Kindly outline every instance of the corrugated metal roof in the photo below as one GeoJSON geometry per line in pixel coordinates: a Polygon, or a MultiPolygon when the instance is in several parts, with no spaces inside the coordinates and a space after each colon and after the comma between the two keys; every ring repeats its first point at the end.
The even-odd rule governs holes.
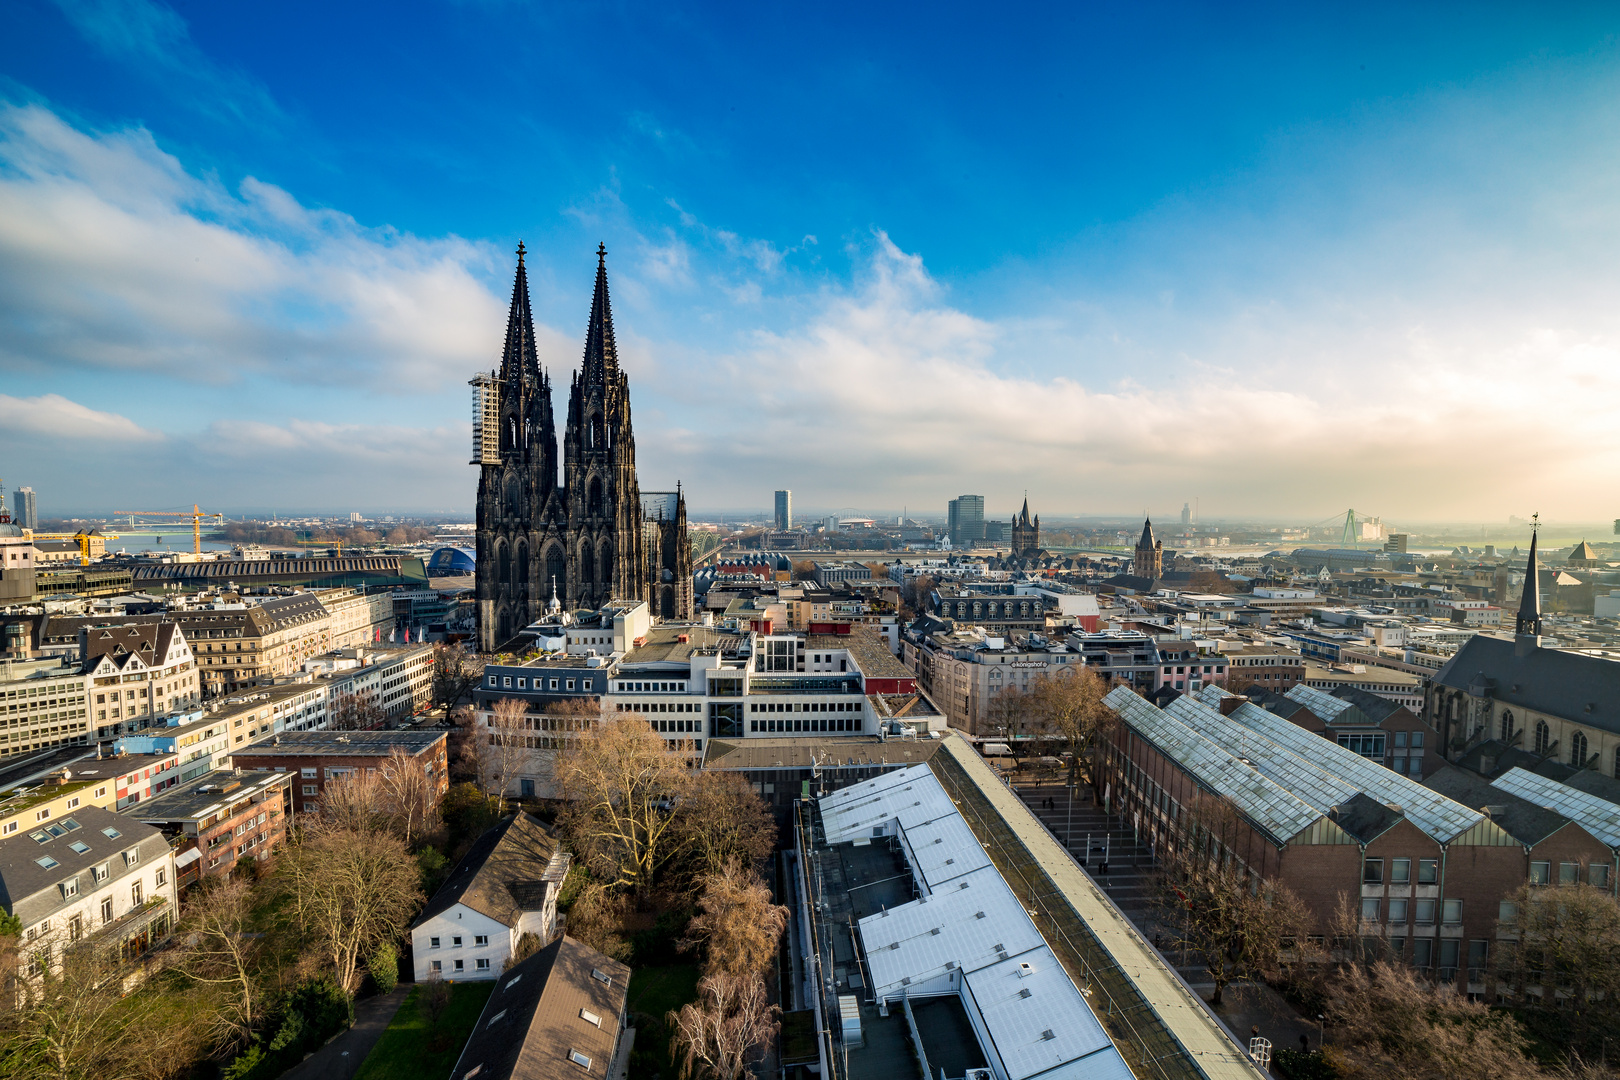
{"type": "Polygon", "coordinates": [[[1620,847],[1620,806],[1555,780],[1515,767],[1491,782],[1492,786],[1556,813],[1580,825],[1609,847],[1620,847]]]}
{"type": "MultiPolygon", "coordinates": [[[[1232,713],[1228,719],[1251,729],[1316,764],[1323,771],[1340,777],[1356,791],[1385,804],[1399,807],[1407,819],[1429,836],[1447,844],[1488,819],[1482,812],[1462,805],[1339,744],[1247,702],[1232,713]]],[[[1213,685],[1198,693],[1204,704],[1216,706],[1228,693],[1213,685]]]]}
{"type": "Polygon", "coordinates": [[[1352,707],[1352,702],[1337,697],[1322,690],[1299,682],[1287,690],[1284,696],[1305,706],[1323,721],[1331,723],[1338,715],[1352,707]]]}
{"type": "Polygon", "coordinates": [[[909,851],[909,860],[915,871],[922,877],[930,892],[938,889],[944,884],[964,875],[991,865],[983,846],[958,814],[953,813],[949,816],[907,827],[904,831],[904,841],[909,851]]]}
{"type": "Polygon", "coordinates": [[[1193,773],[1205,786],[1227,799],[1248,819],[1271,836],[1279,844],[1286,843],[1325,815],[1320,811],[1213,740],[1147,702],[1128,687],[1119,686],[1103,699],[1128,725],[1157,748],[1193,773]]]}
{"type": "Polygon", "coordinates": [[[876,998],[899,998],[909,985],[946,977],[951,971],[970,972],[1043,946],[1045,942],[994,868],[989,866],[946,886],[929,897],[896,906],[861,920],[858,925],[876,998]]]}

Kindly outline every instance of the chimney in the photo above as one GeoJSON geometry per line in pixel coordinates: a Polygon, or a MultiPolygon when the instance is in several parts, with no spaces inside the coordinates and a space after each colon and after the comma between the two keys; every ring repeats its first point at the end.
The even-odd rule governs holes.
{"type": "Polygon", "coordinates": [[[1250,700],[1247,696],[1229,695],[1221,699],[1219,703],[1219,710],[1222,716],[1230,716],[1243,704],[1250,700]]]}

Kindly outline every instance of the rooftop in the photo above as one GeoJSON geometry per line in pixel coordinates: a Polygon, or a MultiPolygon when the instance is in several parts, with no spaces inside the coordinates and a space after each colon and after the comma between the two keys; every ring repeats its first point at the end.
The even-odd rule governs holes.
{"type": "Polygon", "coordinates": [[[397,747],[415,756],[425,752],[447,739],[447,732],[440,730],[365,730],[343,731],[317,731],[282,732],[234,752],[232,758],[303,756],[386,756],[397,747]]]}
{"type": "Polygon", "coordinates": [[[621,667],[656,664],[686,664],[696,651],[728,646],[738,647],[746,640],[745,636],[736,632],[694,624],[665,624],[651,628],[642,643],[629,651],[622,660],[621,667]]]}
{"type": "Polygon", "coordinates": [[[415,926],[460,904],[509,926],[515,926],[524,911],[540,910],[547,888],[559,889],[569,861],[566,855],[559,857],[556,841],[538,820],[520,811],[482,834],[417,916],[415,926]]]}
{"type": "Polygon", "coordinates": [[[231,807],[247,799],[262,795],[277,788],[289,787],[294,779],[292,772],[244,772],[240,770],[214,770],[189,782],[156,795],[125,810],[126,815],[149,823],[197,820],[226,812],[231,807]]]}
{"type": "Polygon", "coordinates": [[[834,768],[878,764],[908,764],[925,762],[937,752],[941,741],[927,738],[880,738],[876,736],[832,736],[820,738],[802,736],[777,738],[709,739],[705,747],[704,769],[789,769],[834,768]]]}
{"type": "Polygon", "coordinates": [[[630,968],[565,935],[502,974],[451,1074],[457,1078],[476,1076],[481,1080],[542,1080],[609,1073],[626,1005],[630,968]]]}

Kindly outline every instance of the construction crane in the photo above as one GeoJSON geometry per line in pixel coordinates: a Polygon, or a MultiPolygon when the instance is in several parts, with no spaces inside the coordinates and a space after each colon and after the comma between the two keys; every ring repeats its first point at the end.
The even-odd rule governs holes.
{"type": "Polygon", "coordinates": [[[172,517],[191,518],[193,525],[194,554],[200,554],[200,523],[205,518],[223,522],[223,514],[201,512],[197,504],[194,504],[192,512],[114,511],[115,516],[129,515],[131,527],[135,525],[134,517],[137,515],[151,517],[172,517]]]}

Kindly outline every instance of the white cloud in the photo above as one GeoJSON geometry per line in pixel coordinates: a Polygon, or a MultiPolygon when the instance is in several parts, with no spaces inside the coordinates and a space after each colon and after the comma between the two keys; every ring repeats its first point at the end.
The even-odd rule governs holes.
{"type": "Polygon", "coordinates": [[[345,214],[306,208],[282,189],[249,178],[233,193],[214,180],[191,175],[142,128],[102,134],[78,131],[41,106],[0,105],[0,370],[131,369],[200,382],[229,382],[245,373],[266,372],[293,382],[364,383],[385,393],[441,388],[488,364],[504,323],[504,305],[475,277],[501,258],[488,248],[450,237],[431,241],[360,225],[345,214]]]}
{"type": "Polygon", "coordinates": [[[129,443],[148,443],[161,441],[164,435],[143,428],[125,416],[91,409],[57,394],[47,394],[31,398],[21,398],[0,394],[0,432],[9,438],[129,443]]]}
{"type": "MultiPolygon", "coordinates": [[[[1208,511],[1313,516],[1345,503],[1410,521],[1549,506],[1566,515],[1606,513],[1592,498],[1592,482],[1620,465],[1620,435],[1611,420],[1620,391],[1620,340],[1504,321],[1503,331],[1483,341],[1468,320],[1412,324],[1393,311],[1363,313],[1365,326],[1336,340],[1321,340],[1331,322],[1320,308],[1282,313],[1238,312],[1230,325],[1201,326],[1183,340],[1194,352],[1141,371],[1119,366],[1104,376],[1031,371],[1019,355],[1023,326],[973,316],[950,305],[921,260],[879,234],[857,289],[827,295],[816,316],[791,332],[759,333],[753,346],[727,358],[689,400],[706,415],[749,418],[735,425],[673,424],[669,432],[637,432],[665,467],[683,472],[695,499],[713,505],[749,505],[772,486],[792,486],[807,505],[931,505],[961,491],[983,491],[1006,505],[1025,488],[1048,515],[1171,508],[1198,494],[1208,511]]],[[[1128,334],[1153,335],[1141,309],[1112,312],[1128,334]]],[[[682,394],[672,382],[653,393],[682,394]]]]}

